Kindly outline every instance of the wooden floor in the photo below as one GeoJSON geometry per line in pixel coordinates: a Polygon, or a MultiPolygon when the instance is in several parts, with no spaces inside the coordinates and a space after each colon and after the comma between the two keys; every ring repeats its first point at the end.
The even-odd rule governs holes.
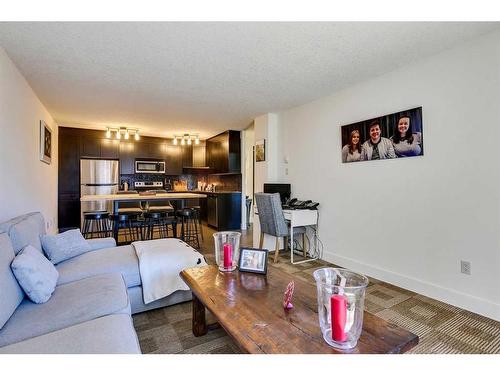
{"type": "MultiPolygon", "coordinates": [[[[365,309],[382,318],[398,325],[420,336],[420,343],[408,353],[500,353],[500,322],[495,321],[447,304],[375,279],[371,278],[366,292],[365,309]]],[[[133,319],[143,353],[239,353],[238,348],[222,328],[211,330],[206,336],[194,337],[191,331],[191,302],[181,304],[134,315],[133,319]]],[[[295,265],[290,264],[289,254],[281,253],[278,264],[269,259],[269,266],[278,268],[314,285],[312,274],[316,269],[335,265],[321,260],[295,265]]],[[[203,253],[208,263],[214,264],[214,247],[213,236],[214,230],[204,225],[203,229],[204,239],[201,244],[200,252],[203,253]]],[[[252,230],[242,231],[241,246],[252,246],[252,230]]],[[[213,318],[208,317],[209,322],[213,318]]]]}

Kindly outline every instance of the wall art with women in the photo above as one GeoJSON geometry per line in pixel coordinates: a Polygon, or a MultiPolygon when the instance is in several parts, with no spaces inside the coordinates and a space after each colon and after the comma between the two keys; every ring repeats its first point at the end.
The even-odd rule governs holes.
{"type": "Polygon", "coordinates": [[[391,159],[419,156],[424,155],[423,142],[422,111],[422,107],[419,107],[347,125],[341,126],[342,148],[342,162],[347,163],[372,160],[391,159]]]}

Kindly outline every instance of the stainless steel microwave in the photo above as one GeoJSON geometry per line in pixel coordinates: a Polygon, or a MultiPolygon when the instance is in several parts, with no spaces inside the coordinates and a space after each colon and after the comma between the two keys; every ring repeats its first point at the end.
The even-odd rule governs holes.
{"type": "Polygon", "coordinates": [[[142,161],[136,160],[135,163],[135,173],[149,173],[164,174],[165,172],[165,162],[163,161],[142,161]]]}

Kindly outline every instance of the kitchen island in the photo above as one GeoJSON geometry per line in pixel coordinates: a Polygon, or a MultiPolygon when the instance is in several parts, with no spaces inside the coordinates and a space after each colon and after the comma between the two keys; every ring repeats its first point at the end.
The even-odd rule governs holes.
{"type": "Polygon", "coordinates": [[[116,214],[118,213],[119,204],[122,202],[143,201],[163,200],[180,201],[180,206],[183,207],[185,206],[185,201],[191,199],[207,198],[207,195],[198,193],[158,193],[153,195],[133,194],[122,194],[92,195],[85,195],[80,198],[80,202],[103,201],[113,201],[113,213],[116,214]]]}

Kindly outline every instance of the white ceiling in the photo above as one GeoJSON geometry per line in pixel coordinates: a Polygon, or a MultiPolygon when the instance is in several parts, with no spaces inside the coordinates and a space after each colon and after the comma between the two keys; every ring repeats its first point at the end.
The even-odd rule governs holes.
{"type": "Polygon", "coordinates": [[[58,124],[102,129],[106,125],[139,127],[144,134],[167,136],[186,132],[198,133],[204,138],[227,129],[244,129],[258,115],[290,108],[329,94],[354,83],[385,73],[500,27],[500,23],[365,23],[125,23],[4,23],[0,24],[0,44],[18,67],[58,124]]]}

